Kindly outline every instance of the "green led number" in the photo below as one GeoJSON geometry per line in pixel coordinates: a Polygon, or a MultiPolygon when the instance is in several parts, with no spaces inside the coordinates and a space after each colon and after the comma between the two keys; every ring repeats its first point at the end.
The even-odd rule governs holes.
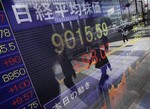
{"type": "Polygon", "coordinates": [[[15,44],[13,43],[15,42],[12,42],[8,44],[11,51],[14,51],[16,48],[15,44]]]}
{"type": "Polygon", "coordinates": [[[97,36],[100,40],[102,37],[102,29],[100,28],[100,24],[96,24],[95,26],[97,34],[98,32],[97,36]]]}
{"type": "Polygon", "coordinates": [[[7,74],[6,74],[2,76],[4,82],[8,82],[10,80],[7,74]]]}
{"type": "Polygon", "coordinates": [[[9,50],[6,48],[6,44],[2,44],[4,45],[0,45],[0,55],[1,53],[5,53],[9,50]]]}
{"type": "Polygon", "coordinates": [[[102,24],[103,35],[106,36],[108,35],[108,28],[106,23],[104,21],[102,24]]]}
{"type": "Polygon", "coordinates": [[[83,45],[83,40],[80,28],[78,28],[78,30],[76,32],[78,35],[80,39],[81,45],[83,45]]]}
{"type": "Polygon", "coordinates": [[[4,34],[6,37],[10,37],[11,35],[9,29],[4,29],[4,34]]]}
{"type": "Polygon", "coordinates": [[[11,71],[9,74],[8,72],[9,79],[12,80],[14,79],[14,75],[11,71]]]}
{"type": "Polygon", "coordinates": [[[55,52],[59,54],[60,53],[62,53],[64,49],[64,45],[63,40],[60,34],[54,33],[56,34],[53,34],[51,39],[54,46],[56,47],[55,52]]]}
{"type": "Polygon", "coordinates": [[[75,47],[76,43],[76,42],[73,32],[69,30],[67,30],[64,35],[65,40],[66,44],[66,45],[69,49],[73,49],[75,47]],[[71,39],[72,42],[73,40],[73,43],[74,44],[70,45],[70,41],[67,39],[69,39],[68,36],[71,36],[70,40],[71,39]]]}
{"type": "Polygon", "coordinates": [[[91,31],[90,32],[91,27],[89,26],[85,26],[84,30],[85,28],[85,32],[87,37],[86,38],[88,42],[92,42],[93,40],[93,35],[91,31]],[[90,37],[89,38],[89,36],[90,36],[90,37]]]}
{"type": "Polygon", "coordinates": [[[5,30],[0,30],[0,38],[9,37],[11,36],[9,29],[3,29],[5,30]]]}

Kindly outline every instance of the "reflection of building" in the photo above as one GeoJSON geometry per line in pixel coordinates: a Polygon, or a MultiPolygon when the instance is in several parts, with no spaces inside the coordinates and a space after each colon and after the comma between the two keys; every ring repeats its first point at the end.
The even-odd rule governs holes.
{"type": "Polygon", "coordinates": [[[144,11],[145,10],[144,6],[145,8],[145,1],[143,0],[138,0],[137,3],[138,11],[141,15],[142,13],[142,4],[143,6],[144,11]]]}
{"type": "Polygon", "coordinates": [[[146,1],[145,3],[145,0],[102,0],[101,4],[102,8],[102,12],[104,13],[104,16],[110,17],[113,22],[113,23],[121,25],[119,24],[122,24],[124,22],[131,21],[131,17],[134,15],[142,15],[142,6],[141,6],[143,3],[143,11],[146,12],[146,8],[145,5],[147,2],[147,0],[146,1]],[[142,3],[140,2],[138,1],[142,1],[142,3]],[[137,5],[137,10],[136,8],[137,5]]]}
{"type": "Polygon", "coordinates": [[[142,11],[146,12],[145,3],[145,1],[143,0],[119,0],[120,2],[121,9],[122,13],[122,20],[126,20],[130,21],[132,16],[135,15],[139,15],[137,16],[142,15],[142,11]],[[142,5],[143,3],[143,7],[142,9],[142,5]],[[143,2],[138,2],[141,1],[143,2]]]}
{"type": "Polygon", "coordinates": [[[121,14],[119,2],[118,0],[103,0],[101,3],[102,8],[102,12],[105,14],[103,15],[109,17],[112,21],[112,22],[116,24],[120,24],[120,22],[117,22],[121,20],[121,14]]]}
{"type": "Polygon", "coordinates": [[[128,17],[129,13],[128,15],[129,11],[126,7],[125,5],[129,2],[126,0],[119,0],[120,4],[120,8],[122,13],[122,19],[123,21],[128,19],[129,15],[128,17]]]}

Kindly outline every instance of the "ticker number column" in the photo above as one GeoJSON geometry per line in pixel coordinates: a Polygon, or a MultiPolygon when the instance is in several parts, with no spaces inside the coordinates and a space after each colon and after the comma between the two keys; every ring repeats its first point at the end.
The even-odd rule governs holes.
{"type": "Polygon", "coordinates": [[[34,90],[33,89],[32,84],[30,80],[26,69],[23,63],[23,61],[17,46],[13,35],[5,15],[3,11],[0,11],[0,102],[0,109],[40,109],[40,106],[34,90]]]}

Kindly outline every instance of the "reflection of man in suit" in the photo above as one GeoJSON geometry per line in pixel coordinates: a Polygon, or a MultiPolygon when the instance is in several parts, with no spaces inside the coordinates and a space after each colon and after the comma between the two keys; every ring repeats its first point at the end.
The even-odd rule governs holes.
{"type": "Polygon", "coordinates": [[[64,52],[66,51],[62,52],[59,56],[59,62],[61,66],[62,70],[63,73],[65,77],[64,81],[64,85],[65,84],[68,89],[69,87],[69,89],[75,85],[72,79],[72,75],[75,79],[76,78],[76,74],[73,68],[73,66],[71,62],[71,60],[69,60],[67,54],[64,52]]]}
{"type": "Polygon", "coordinates": [[[92,61],[96,59],[97,63],[96,61],[95,68],[96,68],[100,69],[102,74],[101,77],[100,81],[99,82],[99,87],[103,86],[105,81],[106,80],[110,77],[109,76],[107,73],[107,67],[111,70],[112,70],[111,66],[108,59],[107,60],[106,52],[103,50],[98,48],[93,50],[97,53],[95,54],[93,51],[92,54],[92,58],[91,56],[89,67],[91,65],[92,61]]]}
{"type": "Polygon", "coordinates": [[[109,48],[109,42],[108,37],[103,35],[102,38],[101,38],[106,51],[108,52],[109,48]]]}

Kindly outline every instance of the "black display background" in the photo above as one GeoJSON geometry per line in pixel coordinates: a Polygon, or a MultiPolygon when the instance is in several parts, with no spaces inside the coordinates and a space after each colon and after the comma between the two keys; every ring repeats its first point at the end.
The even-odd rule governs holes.
{"type": "Polygon", "coordinates": [[[54,51],[54,47],[52,45],[51,41],[51,37],[49,37],[53,34],[52,27],[50,26],[48,27],[44,27],[36,29],[29,30],[17,32],[18,33],[14,33],[18,44],[23,57],[25,63],[31,79],[32,81],[37,94],[42,105],[51,100],[59,94],[59,85],[55,78],[55,77],[54,73],[52,69],[52,65],[54,64],[57,59],[57,55],[54,51]]]}

